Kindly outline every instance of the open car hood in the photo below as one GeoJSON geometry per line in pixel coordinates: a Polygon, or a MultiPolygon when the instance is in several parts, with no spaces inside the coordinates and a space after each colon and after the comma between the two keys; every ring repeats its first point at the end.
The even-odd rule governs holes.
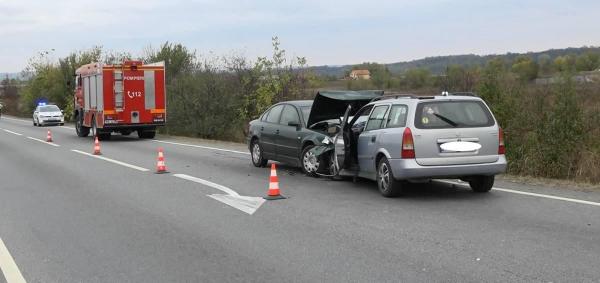
{"type": "Polygon", "coordinates": [[[353,105],[349,115],[352,116],[363,106],[369,103],[374,98],[382,96],[384,92],[381,90],[369,90],[365,91],[322,91],[318,92],[312,105],[310,114],[306,125],[309,127],[314,124],[321,121],[333,119],[338,119],[343,116],[348,105],[353,105]]]}

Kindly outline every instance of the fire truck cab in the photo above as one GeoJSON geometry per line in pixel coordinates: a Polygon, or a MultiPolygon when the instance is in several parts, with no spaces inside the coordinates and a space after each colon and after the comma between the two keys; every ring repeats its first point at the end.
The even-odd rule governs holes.
{"type": "Polygon", "coordinates": [[[121,64],[108,65],[100,63],[93,63],[84,65],[78,68],[75,73],[74,117],[76,122],[76,131],[78,136],[85,137],[91,133],[101,139],[109,139],[112,132],[117,132],[127,136],[135,130],[140,138],[154,138],[157,126],[164,126],[166,122],[166,102],[165,71],[164,62],[145,64],[141,61],[125,61],[121,64]]]}

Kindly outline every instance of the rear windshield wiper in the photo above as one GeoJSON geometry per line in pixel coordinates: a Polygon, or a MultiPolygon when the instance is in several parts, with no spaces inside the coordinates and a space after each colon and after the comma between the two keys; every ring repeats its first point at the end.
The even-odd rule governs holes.
{"type": "Polygon", "coordinates": [[[447,123],[454,127],[457,127],[458,125],[459,124],[455,122],[446,117],[441,115],[437,113],[433,113],[434,115],[442,120],[447,123]]]}

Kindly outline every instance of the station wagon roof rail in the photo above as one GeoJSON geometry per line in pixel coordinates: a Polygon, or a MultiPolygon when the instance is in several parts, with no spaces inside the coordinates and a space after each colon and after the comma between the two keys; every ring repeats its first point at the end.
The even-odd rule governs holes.
{"type": "Polygon", "coordinates": [[[431,96],[419,96],[411,94],[389,94],[391,95],[386,95],[372,99],[371,102],[389,99],[409,98],[412,99],[432,99],[435,97],[431,96]]]}

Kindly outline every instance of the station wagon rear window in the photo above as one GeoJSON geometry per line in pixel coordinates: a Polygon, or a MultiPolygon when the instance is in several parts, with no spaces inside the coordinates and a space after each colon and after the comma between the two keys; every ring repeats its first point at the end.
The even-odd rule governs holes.
{"type": "Polygon", "coordinates": [[[492,115],[482,101],[434,101],[420,103],[417,107],[415,122],[415,127],[422,129],[464,128],[477,127],[486,127],[493,126],[495,122],[492,115]]]}

